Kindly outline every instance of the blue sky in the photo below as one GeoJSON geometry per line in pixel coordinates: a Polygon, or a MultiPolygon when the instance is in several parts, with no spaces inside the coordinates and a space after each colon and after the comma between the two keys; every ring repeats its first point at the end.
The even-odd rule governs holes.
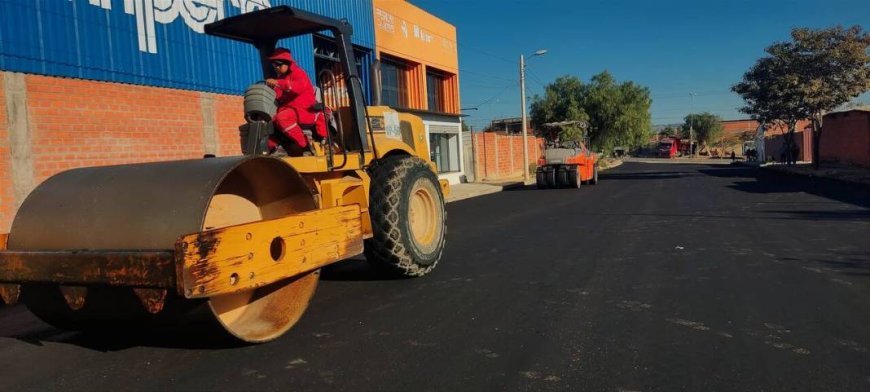
{"type": "MultiPolygon", "coordinates": [[[[746,118],[736,110],[743,101],[729,89],[755,61],[764,54],[763,49],[775,41],[787,40],[792,27],[828,27],[838,24],[849,26],[856,24],[870,30],[870,0],[782,1],[774,0],[706,1],[631,0],[589,1],[553,0],[410,0],[416,5],[456,26],[458,38],[461,99],[462,108],[479,107],[477,111],[465,111],[466,121],[479,130],[492,118],[519,117],[520,103],[518,62],[521,52],[528,55],[539,49],[548,49],[548,54],[527,60],[527,96],[541,95],[544,85],[563,75],[574,75],[586,81],[593,75],[607,69],[620,81],[630,80],[650,88],[653,99],[652,116],[654,124],[679,123],[692,105],[691,92],[695,92],[694,112],[708,111],[727,119],[746,118]]],[[[870,95],[866,94],[859,98],[870,102],[870,95]]]]}

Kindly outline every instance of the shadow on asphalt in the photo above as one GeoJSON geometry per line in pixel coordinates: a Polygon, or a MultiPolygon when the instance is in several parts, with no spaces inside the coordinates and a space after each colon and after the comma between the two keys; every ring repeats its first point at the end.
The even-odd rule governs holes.
{"type": "Polygon", "coordinates": [[[190,325],[182,328],[166,329],[157,331],[151,330],[139,330],[92,332],[77,333],[60,342],[70,344],[93,350],[103,352],[120,351],[143,346],[148,347],[178,349],[217,350],[247,347],[251,345],[228,336],[225,332],[217,330],[217,327],[206,325],[190,325]]]}
{"type": "MultiPolygon", "coordinates": [[[[540,189],[535,185],[525,185],[521,186],[517,186],[509,188],[504,189],[503,192],[529,191],[546,192],[564,191],[566,192],[577,191],[577,188],[552,188],[540,189]]],[[[587,189],[591,187],[593,188],[597,185],[586,184],[582,184],[580,189],[587,189]]]]}
{"type": "Polygon", "coordinates": [[[694,172],[680,171],[673,172],[661,171],[655,172],[641,172],[619,173],[604,173],[600,174],[600,179],[605,180],[650,180],[673,179],[681,178],[694,175],[698,175],[694,172]]]}
{"type": "MultiPolygon", "coordinates": [[[[731,166],[712,169],[703,169],[699,170],[702,174],[723,178],[734,178],[735,182],[727,187],[744,192],[758,194],[791,193],[805,193],[865,208],[870,208],[870,186],[845,182],[832,179],[813,177],[802,177],[772,172],[758,168],[737,166],[731,166]],[[740,181],[736,179],[745,179],[745,181],[740,181]]],[[[859,213],[852,218],[866,218],[866,215],[859,213]]]]}
{"type": "Polygon", "coordinates": [[[513,187],[505,188],[504,187],[503,192],[507,192],[526,191],[537,191],[539,190],[536,185],[518,185],[513,187]]]}
{"type": "Polygon", "coordinates": [[[813,211],[777,210],[767,210],[763,212],[790,215],[797,219],[811,220],[844,221],[863,221],[870,220],[870,211],[813,211]]]}
{"type": "MultiPolygon", "coordinates": [[[[577,189],[571,188],[554,188],[556,189],[551,188],[541,189],[537,188],[537,186],[533,184],[534,185],[528,185],[516,186],[504,189],[503,192],[531,191],[543,192],[550,191],[550,192],[557,191],[571,191],[577,189]]],[[[594,186],[592,185],[583,184],[580,188],[584,188],[588,186],[594,186]]]]}
{"type": "Polygon", "coordinates": [[[122,351],[138,347],[147,347],[177,349],[216,350],[229,349],[246,347],[250,345],[229,336],[217,326],[210,323],[194,323],[179,327],[162,327],[158,329],[142,327],[120,326],[116,328],[83,332],[60,330],[35,320],[27,330],[0,333],[0,338],[12,338],[41,348],[47,344],[68,344],[95,351],[102,352],[122,351]]]}
{"type": "MultiPolygon", "coordinates": [[[[47,344],[68,344],[100,352],[121,351],[137,347],[148,347],[177,349],[216,350],[240,348],[251,346],[230,336],[214,321],[207,308],[202,306],[187,315],[192,321],[182,325],[154,325],[148,326],[117,323],[110,326],[111,321],[107,320],[105,327],[98,330],[82,332],[58,329],[41,321],[22,304],[0,306],[0,318],[5,322],[0,325],[0,339],[4,338],[15,339],[31,345],[41,347],[47,344]]],[[[321,279],[329,281],[367,281],[408,279],[387,274],[374,268],[361,256],[330,265],[321,269],[321,279]]]]}
{"type": "Polygon", "coordinates": [[[870,277],[870,259],[864,258],[851,258],[851,259],[839,261],[831,260],[815,260],[815,261],[823,264],[841,274],[845,275],[861,277],[870,277]]]}
{"type": "Polygon", "coordinates": [[[320,279],[326,281],[384,281],[409,279],[404,277],[392,275],[385,271],[380,271],[367,262],[363,255],[354,258],[348,259],[332,264],[326,266],[321,269],[321,275],[320,279]]]}

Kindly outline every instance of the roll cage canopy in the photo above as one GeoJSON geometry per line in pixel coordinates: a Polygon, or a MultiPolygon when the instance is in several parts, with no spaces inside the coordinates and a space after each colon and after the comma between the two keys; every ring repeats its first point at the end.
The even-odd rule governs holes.
{"type": "Polygon", "coordinates": [[[280,39],[315,33],[327,30],[337,34],[352,35],[352,26],[345,21],[337,20],[287,6],[276,6],[223,19],[209,24],[205,26],[205,33],[212,35],[252,44],[256,46],[272,43],[272,45],[280,39]]]}
{"type": "MultiPolygon", "coordinates": [[[[204,30],[207,34],[255,45],[260,55],[261,65],[264,78],[272,77],[273,71],[267,58],[271,55],[280,39],[288,38],[325,31],[330,31],[334,35],[341,65],[346,83],[348,97],[350,101],[353,123],[359,135],[359,142],[363,151],[368,150],[366,111],[365,103],[362,92],[362,84],[355,62],[351,37],[353,31],[352,27],[347,21],[334,19],[291,7],[283,5],[230,17],[205,25],[204,30]]],[[[361,161],[365,155],[360,154],[361,161]]]]}

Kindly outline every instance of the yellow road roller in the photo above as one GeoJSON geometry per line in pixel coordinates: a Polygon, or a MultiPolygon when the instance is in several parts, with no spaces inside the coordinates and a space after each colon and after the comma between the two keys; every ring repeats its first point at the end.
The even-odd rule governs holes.
{"type": "Polygon", "coordinates": [[[269,155],[266,140],[274,132],[269,113],[252,95],[240,133],[243,154],[237,156],[75,169],[57,174],[39,185],[22,203],[8,234],[0,234],[0,295],[6,304],[22,302],[43,321],[62,329],[81,330],[168,325],[205,320],[244,342],[265,342],[281,336],[300,319],[317,287],[321,267],[361,254],[378,270],[411,278],[432,272],[442,255],[446,234],[445,198],[449,184],[437,178],[435,165],[429,159],[423,123],[419,117],[381,106],[366,106],[350,40],[353,28],[344,22],[285,6],[280,6],[224,19],[206,26],[207,34],[253,44],[259,51],[264,78],[271,77],[269,57],[280,39],[326,31],[334,35],[341,66],[340,75],[325,75],[328,89],[340,84],[347,93],[346,104],[336,110],[334,125],[326,137],[313,143],[312,153],[294,157],[269,155]]]}

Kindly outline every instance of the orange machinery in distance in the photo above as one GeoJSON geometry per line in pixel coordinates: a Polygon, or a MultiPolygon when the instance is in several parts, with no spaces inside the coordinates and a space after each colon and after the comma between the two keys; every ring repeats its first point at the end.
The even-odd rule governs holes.
{"type": "Polygon", "coordinates": [[[557,142],[548,144],[545,149],[543,159],[539,159],[536,171],[536,184],[539,189],[556,188],[580,188],[583,183],[594,185],[598,183],[598,166],[596,154],[590,151],[584,142],[557,142]]]}

